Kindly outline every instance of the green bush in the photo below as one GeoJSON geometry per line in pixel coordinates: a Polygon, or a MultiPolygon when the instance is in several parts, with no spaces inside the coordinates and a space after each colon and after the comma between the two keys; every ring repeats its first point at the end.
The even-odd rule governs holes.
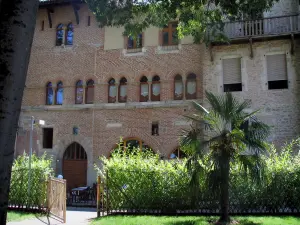
{"type": "MultiPolygon", "coordinates": [[[[200,178],[200,184],[197,190],[191,189],[190,183],[191,177],[186,168],[186,160],[161,160],[159,156],[149,151],[139,151],[139,149],[135,149],[125,154],[119,146],[119,150],[115,151],[110,159],[100,157],[104,164],[103,168],[98,170],[108,188],[109,208],[114,210],[123,209],[171,210],[200,209],[218,210],[218,198],[212,194],[204,180],[200,178]],[[192,204],[196,197],[190,192],[198,192],[198,198],[196,206],[192,204]]],[[[294,208],[300,211],[300,155],[291,153],[299,148],[300,138],[286,145],[278,152],[272,144],[270,147],[267,155],[263,157],[264,170],[262,172],[263,180],[259,183],[249,177],[241,170],[239,165],[233,161],[230,174],[230,195],[231,213],[252,213],[258,212],[265,213],[292,213],[294,208]]],[[[107,196],[107,191],[105,191],[105,200],[107,196]]]]}
{"type": "Polygon", "coordinates": [[[9,199],[9,205],[16,207],[36,207],[40,208],[44,207],[46,202],[47,186],[46,182],[48,178],[53,172],[51,165],[52,159],[46,159],[46,154],[38,158],[34,153],[31,158],[31,168],[30,179],[31,181],[29,185],[29,156],[25,153],[21,156],[20,156],[14,161],[12,169],[11,181],[9,199]]]}
{"type": "Polygon", "coordinates": [[[175,206],[185,204],[185,202],[175,202],[188,194],[187,187],[189,180],[184,164],[185,161],[180,162],[160,160],[160,156],[150,151],[140,151],[135,148],[125,155],[122,151],[115,151],[110,159],[103,157],[101,159],[104,163],[104,170],[97,169],[106,182],[109,177],[107,184],[109,189],[110,207],[116,209],[128,208],[143,209],[159,209],[166,208],[171,209],[175,206]]]}

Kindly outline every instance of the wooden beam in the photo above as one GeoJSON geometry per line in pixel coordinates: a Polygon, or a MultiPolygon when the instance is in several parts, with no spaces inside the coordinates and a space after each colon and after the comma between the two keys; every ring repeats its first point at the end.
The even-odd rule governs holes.
{"type": "Polygon", "coordinates": [[[249,39],[250,49],[250,57],[252,60],[254,56],[253,51],[253,42],[252,38],[249,39]]]}
{"type": "Polygon", "coordinates": [[[77,25],[79,24],[80,20],[78,10],[79,12],[80,8],[79,5],[74,3],[73,1],[72,4],[75,16],[77,25]]]}
{"type": "Polygon", "coordinates": [[[52,28],[52,19],[51,14],[54,13],[54,9],[47,8],[47,13],[48,17],[49,27],[52,28]]]}
{"type": "Polygon", "coordinates": [[[294,34],[291,34],[291,55],[294,55],[295,51],[295,43],[294,34]]]}

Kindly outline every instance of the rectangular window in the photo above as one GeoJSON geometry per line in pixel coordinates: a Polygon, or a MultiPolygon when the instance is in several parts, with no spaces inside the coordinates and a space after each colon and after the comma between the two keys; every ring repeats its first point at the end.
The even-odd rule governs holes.
{"type": "Polygon", "coordinates": [[[158,122],[153,122],[152,125],[152,136],[159,136],[159,126],[158,122]]]}
{"type": "Polygon", "coordinates": [[[171,22],[163,28],[162,33],[162,45],[165,46],[178,45],[178,34],[177,29],[178,23],[176,22],[171,22]]]}
{"type": "Polygon", "coordinates": [[[48,149],[52,149],[53,147],[53,128],[43,128],[43,148],[48,149]]]}
{"type": "Polygon", "coordinates": [[[143,46],[142,47],[143,43],[142,44],[143,40],[143,35],[141,34],[139,34],[138,37],[134,38],[130,36],[128,38],[127,45],[127,49],[133,49],[142,48],[143,46]]]}
{"type": "Polygon", "coordinates": [[[275,55],[266,55],[267,69],[268,85],[268,89],[287,89],[288,87],[287,72],[287,68],[286,55],[284,54],[279,54],[275,55]]]}
{"type": "Polygon", "coordinates": [[[242,85],[241,66],[241,58],[231,58],[229,59],[223,59],[223,80],[224,92],[231,92],[242,91],[242,85]]]}

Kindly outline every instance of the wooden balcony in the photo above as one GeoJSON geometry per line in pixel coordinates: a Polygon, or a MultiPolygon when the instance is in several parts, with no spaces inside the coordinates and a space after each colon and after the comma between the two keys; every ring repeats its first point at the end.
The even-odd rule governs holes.
{"type": "Polygon", "coordinates": [[[263,38],[284,36],[288,36],[288,35],[300,33],[300,16],[299,14],[293,15],[277,17],[272,17],[246,21],[242,21],[226,22],[224,28],[224,33],[231,41],[248,40],[251,38],[263,38]]]}

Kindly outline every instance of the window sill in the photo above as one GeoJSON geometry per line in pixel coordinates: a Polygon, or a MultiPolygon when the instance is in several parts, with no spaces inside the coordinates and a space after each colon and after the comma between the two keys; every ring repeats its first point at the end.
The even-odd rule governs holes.
{"type": "Polygon", "coordinates": [[[143,48],[131,49],[123,49],[123,55],[126,56],[141,56],[145,55],[146,51],[146,49],[144,46],[143,48]]]}
{"type": "Polygon", "coordinates": [[[43,105],[39,106],[24,106],[22,107],[22,111],[64,111],[79,110],[96,109],[102,110],[100,109],[129,109],[150,108],[166,108],[164,107],[173,108],[184,107],[189,106],[191,101],[202,101],[199,99],[194,99],[192,100],[170,100],[166,101],[148,102],[138,102],[116,103],[108,103],[86,104],[79,104],[81,105],[75,104],[70,105],[52,106],[43,105]]]}
{"type": "Polygon", "coordinates": [[[62,44],[61,46],[55,46],[54,49],[59,50],[70,50],[74,49],[74,45],[66,45],[62,44]]]}
{"type": "Polygon", "coordinates": [[[182,45],[180,44],[176,45],[168,46],[158,46],[157,49],[156,53],[159,54],[177,53],[179,53],[182,48],[182,45]]]}

